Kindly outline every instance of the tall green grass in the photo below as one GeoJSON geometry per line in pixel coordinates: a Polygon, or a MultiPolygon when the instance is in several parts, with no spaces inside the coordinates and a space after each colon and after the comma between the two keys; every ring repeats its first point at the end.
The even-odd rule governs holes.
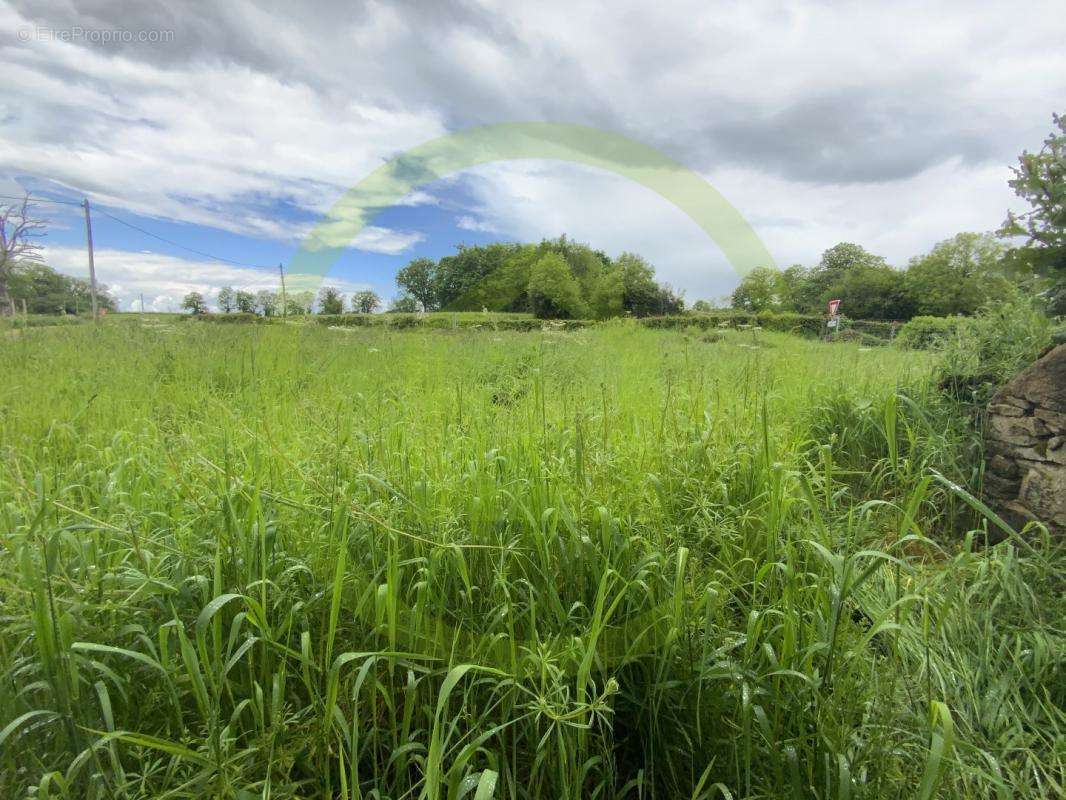
{"type": "Polygon", "coordinates": [[[423,332],[288,326],[202,326],[147,323],[22,332],[0,353],[0,795],[83,798],[662,798],[1059,797],[1063,789],[1062,551],[1038,532],[985,548],[986,525],[967,490],[979,477],[973,434],[930,389],[931,362],[922,354],[816,343],[754,330],[707,338],[616,323],[573,333],[423,332]]]}

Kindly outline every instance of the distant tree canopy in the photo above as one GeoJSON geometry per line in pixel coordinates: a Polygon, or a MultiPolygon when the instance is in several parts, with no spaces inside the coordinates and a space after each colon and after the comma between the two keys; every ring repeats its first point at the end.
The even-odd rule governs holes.
{"type": "MultiPolygon", "coordinates": [[[[15,266],[9,279],[9,294],[19,308],[24,300],[28,313],[41,314],[72,314],[85,313],[91,309],[90,285],[88,281],[62,274],[41,263],[29,262],[15,266]]],[[[112,311],[116,310],[116,303],[105,285],[97,284],[98,308],[112,311]]]]}
{"type": "Polygon", "coordinates": [[[343,313],[344,307],[344,298],[340,291],[336,288],[331,286],[325,286],[320,289],[318,296],[318,301],[320,313],[328,315],[334,315],[343,313]]]}
{"type": "Polygon", "coordinates": [[[362,290],[353,295],[351,301],[353,312],[367,314],[372,313],[381,306],[381,301],[379,296],[374,292],[370,290],[362,290]]]}
{"type": "Polygon", "coordinates": [[[874,319],[908,319],[916,315],[942,316],[974,313],[980,306],[1001,295],[1008,282],[1006,277],[1005,248],[992,234],[963,233],[937,244],[930,253],[912,259],[905,270],[892,268],[882,257],[870,253],[858,244],[843,242],[825,251],[818,264],[811,268],[795,265],[781,271],[768,267],[753,269],[732,293],[732,307],[751,311],[778,310],[814,314],[824,312],[830,299],[842,300],[842,313],[855,318],[874,319]]]}
{"type": "Polygon", "coordinates": [[[207,313],[208,309],[202,293],[194,291],[185,294],[180,307],[194,315],[202,315],[207,313]]]}
{"type": "Polygon", "coordinates": [[[457,252],[436,262],[425,258],[416,259],[399,271],[396,282],[405,290],[405,296],[427,310],[529,312],[543,318],[610,317],[628,313],[638,316],[679,313],[684,302],[669,286],[657,283],[654,278],[654,268],[638,255],[625,253],[614,259],[601,252],[562,236],[536,244],[496,243],[482,246],[460,247],[457,252]]]}

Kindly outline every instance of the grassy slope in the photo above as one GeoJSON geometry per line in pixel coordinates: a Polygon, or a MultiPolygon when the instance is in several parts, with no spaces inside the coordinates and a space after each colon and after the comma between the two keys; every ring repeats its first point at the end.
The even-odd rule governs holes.
{"type": "Polygon", "coordinates": [[[9,797],[31,785],[68,783],[70,797],[340,796],[459,797],[465,790],[499,797],[690,796],[695,790],[743,797],[1056,796],[1063,766],[1062,708],[1061,553],[1004,544],[983,552],[945,543],[966,509],[929,476],[935,468],[962,482],[971,479],[965,432],[925,394],[925,362],[914,354],[731,331],[715,342],[616,323],[577,333],[417,332],[288,326],[199,326],[146,322],[26,332],[0,350],[0,605],[0,786],[9,797]]]}

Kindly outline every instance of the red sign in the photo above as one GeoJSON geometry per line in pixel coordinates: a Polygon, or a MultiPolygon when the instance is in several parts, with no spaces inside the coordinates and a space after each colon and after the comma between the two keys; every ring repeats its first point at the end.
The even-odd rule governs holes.
{"type": "Polygon", "coordinates": [[[830,316],[837,316],[839,312],[839,309],[841,302],[839,299],[834,299],[828,301],[828,310],[830,316]]]}

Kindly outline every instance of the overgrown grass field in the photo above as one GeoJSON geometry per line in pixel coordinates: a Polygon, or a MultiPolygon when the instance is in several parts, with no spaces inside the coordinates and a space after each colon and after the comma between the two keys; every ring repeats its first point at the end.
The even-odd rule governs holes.
{"type": "Polygon", "coordinates": [[[986,547],[991,521],[974,511],[980,464],[972,426],[934,394],[927,354],[811,341],[759,331],[657,331],[622,322],[571,332],[333,330],[319,325],[226,326],[148,320],[21,331],[0,349],[0,797],[94,798],[803,798],[1061,797],[1065,757],[1061,546],[1034,532],[986,547]]]}

